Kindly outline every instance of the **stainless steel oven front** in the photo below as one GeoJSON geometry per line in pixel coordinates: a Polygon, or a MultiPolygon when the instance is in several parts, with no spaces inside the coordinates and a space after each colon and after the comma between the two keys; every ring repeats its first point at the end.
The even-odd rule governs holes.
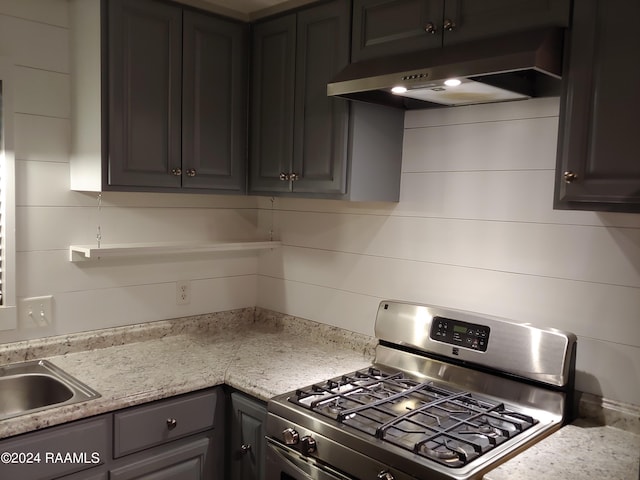
{"type": "Polygon", "coordinates": [[[356,480],[343,474],[327,466],[320,464],[311,457],[306,457],[301,455],[295,450],[275,442],[267,437],[266,464],[266,475],[265,480],[356,480]]]}
{"type": "Polygon", "coordinates": [[[264,480],[413,480],[417,478],[389,466],[384,454],[378,456],[370,455],[352,443],[353,437],[349,432],[330,430],[316,422],[309,428],[292,419],[286,419],[270,411],[267,417],[266,476],[264,480]]]}

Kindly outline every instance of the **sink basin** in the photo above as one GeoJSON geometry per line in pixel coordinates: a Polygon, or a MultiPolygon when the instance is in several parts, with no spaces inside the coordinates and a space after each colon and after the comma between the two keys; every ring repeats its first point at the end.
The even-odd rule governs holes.
{"type": "Polygon", "coordinates": [[[16,364],[12,364],[0,367],[0,420],[35,412],[48,408],[76,403],[100,397],[97,392],[80,382],[57,367],[44,359],[16,364]]]}

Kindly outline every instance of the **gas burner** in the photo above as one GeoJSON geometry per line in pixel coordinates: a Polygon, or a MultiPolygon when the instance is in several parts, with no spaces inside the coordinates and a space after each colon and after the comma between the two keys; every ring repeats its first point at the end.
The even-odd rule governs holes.
{"type": "Polygon", "coordinates": [[[478,426],[478,430],[479,432],[484,434],[495,433],[493,434],[497,433],[500,434],[494,428],[486,424],[478,426]]]}
{"type": "Polygon", "coordinates": [[[423,446],[423,451],[425,455],[432,458],[449,462],[456,461],[460,459],[460,454],[450,449],[445,446],[438,446],[433,449],[423,446]]]}
{"type": "Polygon", "coordinates": [[[452,467],[456,467],[461,466],[467,463],[473,458],[479,456],[471,445],[458,442],[454,440],[450,440],[441,437],[437,437],[418,446],[418,453],[431,459],[452,467]]]}
{"type": "MultiPolygon", "coordinates": [[[[503,432],[499,428],[495,427],[488,423],[485,423],[478,426],[475,430],[475,432],[471,428],[469,431],[475,433],[477,433],[493,438],[498,438],[504,436],[503,432]]],[[[460,432],[463,433],[468,433],[466,432],[460,432]]]]}

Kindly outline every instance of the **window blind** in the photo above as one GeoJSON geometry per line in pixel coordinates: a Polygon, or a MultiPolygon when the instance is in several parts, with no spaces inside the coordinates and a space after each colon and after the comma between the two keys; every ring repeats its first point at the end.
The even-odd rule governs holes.
{"type": "MultiPolygon", "coordinates": [[[[4,170],[4,161],[0,166],[0,306],[4,304],[4,283],[3,266],[2,262],[4,250],[3,230],[4,222],[4,196],[2,190],[4,170]]],[[[4,160],[3,148],[4,150],[3,125],[3,104],[2,99],[3,97],[2,82],[0,79],[0,161],[4,160]]]]}

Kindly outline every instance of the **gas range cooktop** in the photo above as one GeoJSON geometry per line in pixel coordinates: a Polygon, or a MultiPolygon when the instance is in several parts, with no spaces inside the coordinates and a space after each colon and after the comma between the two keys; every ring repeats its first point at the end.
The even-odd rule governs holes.
{"type": "Polygon", "coordinates": [[[274,398],[268,404],[267,433],[268,451],[267,480],[322,478],[346,480],[358,479],[409,480],[480,479],[486,472],[557,429],[573,417],[573,389],[576,339],[573,334],[551,329],[541,329],[497,318],[437,307],[387,301],[380,304],[376,321],[376,336],[379,340],[374,363],[368,368],[329,379],[274,398]],[[297,465],[288,474],[286,469],[289,463],[297,465]]]}
{"type": "Polygon", "coordinates": [[[294,395],[287,397],[289,401],[367,434],[449,467],[455,468],[465,465],[490,450],[538,423],[533,417],[509,410],[501,403],[486,399],[468,392],[437,384],[432,381],[421,382],[407,377],[404,372],[390,373],[371,367],[367,369],[359,371],[299,390],[294,395]]]}

